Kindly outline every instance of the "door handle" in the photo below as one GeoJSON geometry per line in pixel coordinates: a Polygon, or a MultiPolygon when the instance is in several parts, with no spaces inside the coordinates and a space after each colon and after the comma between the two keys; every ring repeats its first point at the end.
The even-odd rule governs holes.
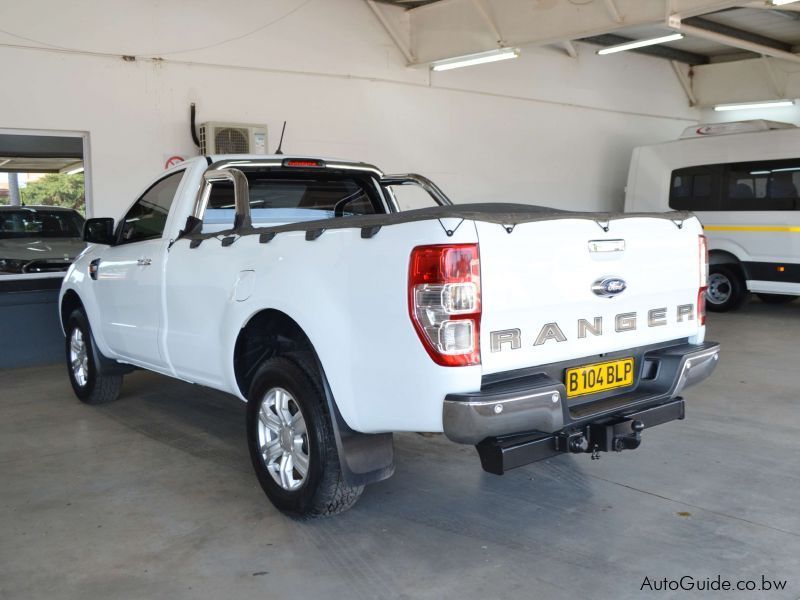
{"type": "Polygon", "coordinates": [[[149,258],[139,258],[137,261],[137,265],[140,266],[150,266],[152,262],[153,261],[149,258]]]}

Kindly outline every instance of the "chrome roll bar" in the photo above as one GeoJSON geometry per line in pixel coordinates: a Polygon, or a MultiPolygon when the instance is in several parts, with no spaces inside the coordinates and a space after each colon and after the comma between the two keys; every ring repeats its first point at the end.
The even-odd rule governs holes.
{"type": "Polygon", "coordinates": [[[246,175],[240,169],[226,167],[205,170],[203,177],[203,184],[200,190],[195,204],[194,217],[201,221],[208,204],[212,183],[223,181],[229,181],[233,183],[234,191],[234,198],[235,216],[233,230],[248,228],[252,225],[250,210],[249,185],[246,175]]]}
{"type": "Polygon", "coordinates": [[[440,206],[449,206],[454,204],[439,187],[432,181],[426,177],[418,174],[409,173],[405,174],[387,175],[381,178],[380,182],[381,186],[386,187],[397,185],[415,185],[420,187],[429,194],[436,203],[440,206]]]}

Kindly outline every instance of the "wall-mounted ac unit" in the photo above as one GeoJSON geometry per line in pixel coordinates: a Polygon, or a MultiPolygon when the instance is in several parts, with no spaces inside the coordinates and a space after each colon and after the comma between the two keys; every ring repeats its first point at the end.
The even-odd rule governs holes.
{"type": "Polygon", "coordinates": [[[267,125],[212,122],[207,122],[200,125],[199,132],[201,147],[201,154],[205,155],[224,154],[267,154],[267,125]]]}

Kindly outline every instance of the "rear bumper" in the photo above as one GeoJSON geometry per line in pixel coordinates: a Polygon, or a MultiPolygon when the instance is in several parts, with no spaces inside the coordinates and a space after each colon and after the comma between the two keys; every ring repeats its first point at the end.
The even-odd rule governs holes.
{"type": "MultiPolygon", "coordinates": [[[[700,344],[683,344],[642,351],[637,361],[637,382],[634,388],[617,395],[607,396],[595,402],[571,405],[567,399],[564,384],[552,375],[561,369],[545,368],[541,372],[498,385],[492,385],[473,393],[448,395],[444,400],[443,417],[444,434],[452,441],[467,444],[477,444],[487,439],[525,433],[552,434],[598,422],[624,417],[630,419],[631,415],[670,404],[688,387],[703,381],[714,371],[719,358],[719,344],[712,342],[700,344]]],[[[683,404],[680,400],[680,411],[674,408],[662,413],[682,418],[683,404]]]]}

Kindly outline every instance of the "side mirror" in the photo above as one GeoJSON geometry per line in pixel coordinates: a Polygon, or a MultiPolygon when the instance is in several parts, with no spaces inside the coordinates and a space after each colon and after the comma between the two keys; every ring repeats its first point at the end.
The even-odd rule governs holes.
{"type": "Polygon", "coordinates": [[[83,236],[84,241],[96,244],[112,245],[115,243],[114,234],[114,219],[110,218],[93,218],[87,220],[84,225],[83,236]]]}

